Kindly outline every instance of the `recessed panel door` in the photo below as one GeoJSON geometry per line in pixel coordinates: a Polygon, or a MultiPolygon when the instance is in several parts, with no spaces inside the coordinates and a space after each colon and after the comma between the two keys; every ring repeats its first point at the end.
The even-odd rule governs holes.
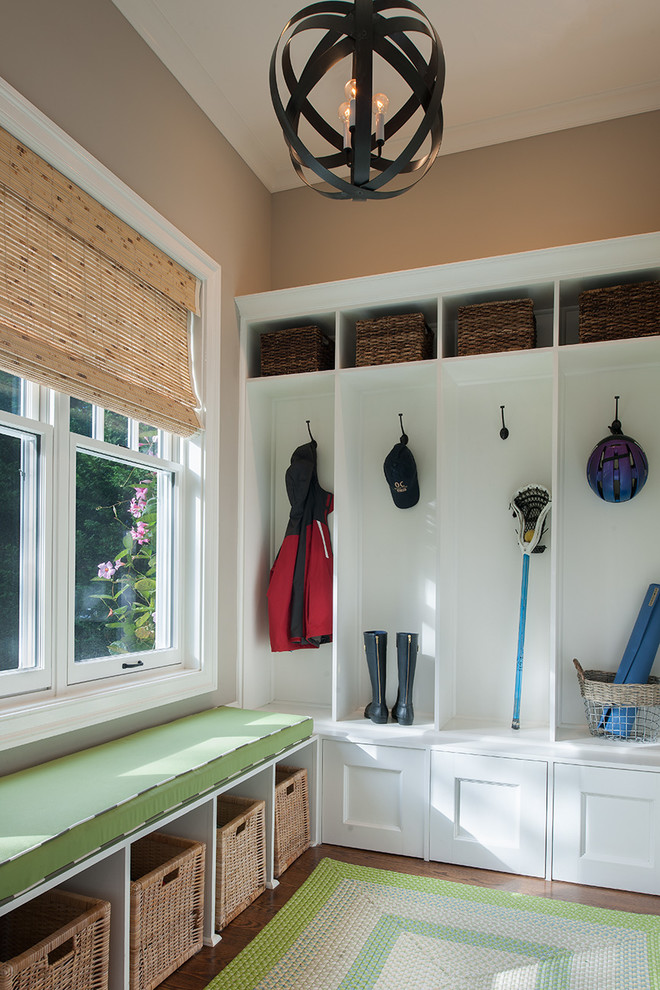
{"type": "Polygon", "coordinates": [[[545,876],[547,767],[545,762],[445,752],[433,752],[431,761],[430,858],[438,861],[535,876],[545,876]]]}
{"type": "Polygon", "coordinates": [[[558,764],[555,769],[555,789],[553,843],[553,879],[660,894],[660,773],[564,764],[558,764]]]}
{"type": "Polygon", "coordinates": [[[424,846],[424,824],[426,816],[428,787],[424,752],[420,750],[367,744],[347,743],[323,740],[323,842],[422,858],[424,846]]]}

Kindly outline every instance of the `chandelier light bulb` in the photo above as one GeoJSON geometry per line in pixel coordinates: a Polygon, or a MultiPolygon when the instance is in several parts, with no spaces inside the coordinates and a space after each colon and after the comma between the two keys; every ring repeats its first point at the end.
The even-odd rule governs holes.
{"type": "Polygon", "coordinates": [[[389,107],[389,100],[385,93],[378,93],[374,95],[372,102],[372,107],[375,118],[375,131],[376,143],[380,149],[384,143],[385,139],[384,127],[385,123],[385,114],[389,107]]]}
{"type": "Polygon", "coordinates": [[[341,104],[338,109],[338,116],[343,125],[343,146],[344,152],[350,148],[350,103],[347,101],[341,104]]]}
{"type": "Polygon", "coordinates": [[[357,88],[356,81],[353,77],[345,84],[344,91],[348,101],[349,101],[349,128],[354,128],[355,124],[356,102],[356,98],[357,88]]]}

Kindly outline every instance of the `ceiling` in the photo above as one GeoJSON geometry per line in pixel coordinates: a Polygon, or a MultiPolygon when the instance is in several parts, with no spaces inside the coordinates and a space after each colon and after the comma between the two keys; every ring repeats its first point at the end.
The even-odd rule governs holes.
{"type": "MultiPolygon", "coordinates": [[[[445,126],[442,155],[660,108],[660,3],[656,0],[454,0],[416,0],[441,36],[448,74],[443,99],[445,126]]],[[[271,53],[287,20],[307,3],[286,0],[112,0],[118,8],[271,192],[298,186],[270,100],[267,76],[271,53]]],[[[334,124],[331,107],[326,116],[334,124]]]]}

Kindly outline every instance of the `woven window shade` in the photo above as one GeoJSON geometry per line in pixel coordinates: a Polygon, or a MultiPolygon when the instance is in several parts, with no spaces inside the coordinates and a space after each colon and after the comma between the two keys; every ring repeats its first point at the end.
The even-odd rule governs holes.
{"type": "Polygon", "coordinates": [[[0,366],[8,371],[152,425],[186,436],[198,431],[200,425],[196,410],[199,404],[191,381],[189,312],[199,312],[197,279],[0,127],[0,366]]]}

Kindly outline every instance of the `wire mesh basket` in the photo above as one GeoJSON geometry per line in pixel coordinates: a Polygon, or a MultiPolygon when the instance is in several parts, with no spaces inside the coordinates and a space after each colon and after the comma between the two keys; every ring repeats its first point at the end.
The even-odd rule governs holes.
{"type": "Polygon", "coordinates": [[[589,732],[594,736],[639,742],[656,742],[660,733],[660,680],[652,675],[646,684],[613,684],[615,673],[595,670],[584,671],[578,660],[573,659],[583,700],[589,732]]]}

